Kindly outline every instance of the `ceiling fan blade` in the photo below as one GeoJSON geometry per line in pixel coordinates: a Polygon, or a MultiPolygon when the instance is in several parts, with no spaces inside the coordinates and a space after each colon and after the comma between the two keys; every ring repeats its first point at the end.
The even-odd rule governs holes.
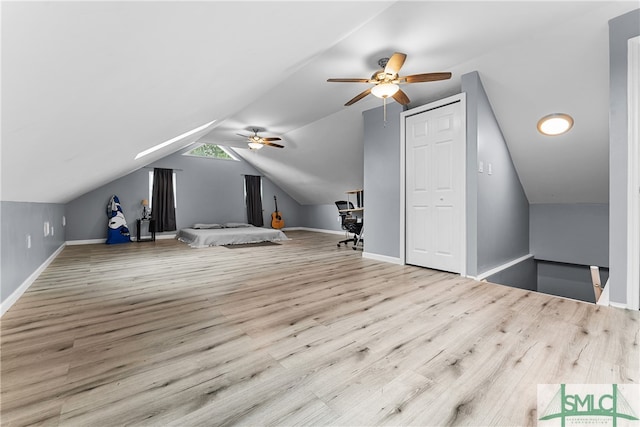
{"type": "Polygon", "coordinates": [[[282,145],[269,142],[263,142],[263,145],[266,145],[278,148],[284,148],[284,146],[282,145]]]}
{"type": "Polygon", "coordinates": [[[385,74],[397,75],[400,69],[403,65],[406,59],[406,54],[398,52],[395,52],[391,57],[387,63],[384,70],[385,74]]]}
{"type": "Polygon", "coordinates": [[[362,99],[371,93],[371,88],[368,88],[368,89],[359,94],[346,103],[345,106],[349,106],[353,104],[362,99]]]}
{"type": "Polygon", "coordinates": [[[263,137],[265,138],[260,138],[264,141],[278,141],[282,139],[278,137],[263,137]]]}
{"type": "Polygon", "coordinates": [[[361,78],[331,78],[326,80],[328,81],[326,82],[339,82],[358,83],[369,83],[370,81],[369,79],[361,78]]]}
{"type": "Polygon", "coordinates": [[[237,135],[244,138],[249,138],[252,136],[248,135],[245,135],[238,133],[235,134],[237,135]]]}
{"type": "Polygon", "coordinates": [[[401,90],[398,90],[393,96],[394,100],[403,105],[407,105],[411,102],[406,94],[406,93],[401,90]]]}
{"type": "Polygon", "coordinates": [[[414,83],[436,81],[450,79],[452,74],[449,72],[439,72],[437,73],[429,73],[413,75],[402,77],[399,79],[401,83],[414,83]]]}

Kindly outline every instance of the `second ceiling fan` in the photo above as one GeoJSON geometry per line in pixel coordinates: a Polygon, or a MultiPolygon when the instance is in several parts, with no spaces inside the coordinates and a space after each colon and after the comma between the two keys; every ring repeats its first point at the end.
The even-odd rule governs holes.
{"type": "Polygon", "coordinates": [[[264,137],[258,136],[259,129],[251,129],[254,133],[253,135],[249,135],[237,134],[239,136],[246,138],[248,143],[249,149],[254,150],[260,149],[264,146],[269,146],[279,148],[284,148],[284,146],[279,144],[274,143],[273,141],[279,141],[282,139],[278,137],[264,137]]]}
{"type": "Polygon", "coordinates": [[[374,72],[371,78],[331,78],[326,81],[331,82],[362,83],[375,84],[359,94],[347,102],[344,106],[350,106],[370,94],[383,99],[391,97],[400,104],[407,105],[410,101],[407,95],[398,86],[402,84],[437,81],[451,78],[451,72],[444,72],[426,73],[407,76],[399,76],[399,72],[406,59],[406,54],[397,52],[389,58],[381,58],[378,63],[382,69],[374,72]]]}

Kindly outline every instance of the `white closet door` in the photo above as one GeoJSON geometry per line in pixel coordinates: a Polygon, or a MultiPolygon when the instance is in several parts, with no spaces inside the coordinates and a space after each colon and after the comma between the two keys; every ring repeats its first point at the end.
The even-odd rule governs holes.
{"type": "Polygon", "coordinates": [[[463,206],[464,188],[464,138],[461,102],[448,105],[407,117],[405,122],[406,154],[405,164],[406,172],[406,263],[415,265],[458,273],[462,271],[462,231],[463,227],[461,210],[463,206]]]}

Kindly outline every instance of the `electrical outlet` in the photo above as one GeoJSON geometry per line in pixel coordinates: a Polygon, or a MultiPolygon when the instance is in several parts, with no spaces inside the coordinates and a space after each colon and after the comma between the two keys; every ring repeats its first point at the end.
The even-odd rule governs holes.
{"type": "Polygon", "coordinates": [[[29,235],[26,236],[26,241],[27,249],[30,249],[31,247],[31,236],[29,235]]]}

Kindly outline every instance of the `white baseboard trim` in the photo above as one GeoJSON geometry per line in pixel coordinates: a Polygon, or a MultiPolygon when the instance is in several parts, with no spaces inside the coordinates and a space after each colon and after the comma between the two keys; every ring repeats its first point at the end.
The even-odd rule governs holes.
{"type": "Polygon", "coordinates": [[[510,261],[506,263],[492,269],[484,272],[476,276],[466,276],[468,277],[480,281],[485,279],[508,268],[509,268],[526,260],[534,257],[534,254],[529,254],[510,261]]]}
{"type": "Polygon", "coordinates": [[[362,253],[362,258],[370,259],[399,265],[404,265],[399,257],[392,257],[373,253],[365,252],[362,253]]]}
{"type": "Polygon", "coordinates": [[[176,237],[176,233],[171,233],[173,234],[156,234],[156,240],[168,240],[175,239],[176,237]]]}
{"type": "Polygon", "coordinates": [[[106,238],[101,238],[103,239],[94,239],[78,240],[66,241],[66,245],[71,246],[77,245],[96,244],[103,244],[106,242],[106,238]]]}
{"type": "Polygon", "coordinates": [[[628,309],[627,304],[625,303],[618,303],[609,301],[609,303],[608,305],[612,307],[624,309],[628,309]]]}
{"type": "MultiPolygon", "coordinates": [[[[78,240],[66,241],[66,245],[72,246],[76,245],[97,244],[105,244],[107,238],[103,238],[99,239],[94,239],[78,240]]],[[[176,232],[171,234],[156,234],[156,240],[170,240],[176,238],[176,232]]],[[[137,242],[137,238],[131,235],[131,242],[137,242]]]]}
{"type": "Polygon", "coordinates": [[[304,227],[288,227],[281,229],[284,231],[304,231],[319,232],[323,233],[340,235],[344,235],[345,233],[344,231],[332,230],[321,229],[304,227]]]}
{"type": "Polygon", "coordinates": [[[39,276],[51,263],[60,253],[66,245],[66,243],[62,243],[60,247],[49,256],[22,284],[4,301],[0,304],[0,317],[4,315],[9,308],[14,304],[35,281],[39,276]]]}

